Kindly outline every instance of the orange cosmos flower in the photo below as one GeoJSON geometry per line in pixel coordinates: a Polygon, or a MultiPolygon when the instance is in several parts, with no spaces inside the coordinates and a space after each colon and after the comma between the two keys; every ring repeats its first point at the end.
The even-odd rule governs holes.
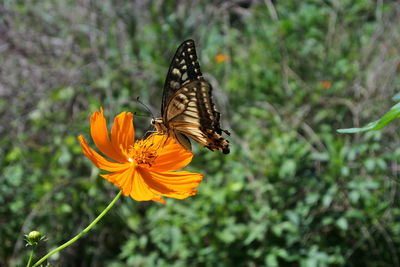
{"type": "Polygon", "coordinates": [[[222,63],[228,60],[228,56],[227,56],[223,54],[217,54],[215,57],[215,61],[218,63],[222,63]]]}
{"type": "Polygon", "coordinates": [[[144,201],[151,200],[165,203],[161,196],[169,197],[179,199],[183,199],[195,194],[198,191],[194,189],[199,185],[202,179],[203,175],[186,171],[175,172],[184,167],[192,161],[193,153],[189,152],[179,145],[174,143],[172,138],[168,138],[164,135],[153,135],[146,139],[134,142],[134,129],[132,121],[133,117],[132,113],[121,112],[115,119],[111,132],[111,139],[109,136],[102,107],[99,111],[95,111],[91,117],[91,135],[94,142],[97,147],[108,159],[102,156],[94,150],[89,147],[83,136],[78,137],[84,153],[92,162],[97,167],[111,173],[102,175],[101,176],[121,188],[123,196],[129,196],[138,201],[144,201]]]}
{"type": "Polygon", "coordinates": [[[332,85],[333,84],[329,81],[322,81],[321,84],[322,88],[327,89],[329,89],[332,85]]]}

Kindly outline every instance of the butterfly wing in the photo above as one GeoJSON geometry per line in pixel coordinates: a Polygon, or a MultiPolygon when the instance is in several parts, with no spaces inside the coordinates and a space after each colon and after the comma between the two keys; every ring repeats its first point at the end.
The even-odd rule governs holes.
{"type": "MultiPolygon", "coordinates": [[[[219,114],[215,109],[211,96],[212,89],[210,84],[203,80],[201,81],[197,80],[195,81],[191,81],[183,85],[180,89],[175,92],[167,104],[163,118],[166,128],[170,131],[172,135],[182,134],[195,140],[203,146],[208,148],[211,150],[220,150],[225,154],[229,154],[229,143],[221,136],[222,132],[219,122],[219,114]]],[[[184,140],[179,136],[174,138],[185,147],[188,147],[184,140]]]]}
{"type": "Polygon", "coordinates": [[[163,92],[161,111],[163,118],[155,120],[155,125],[159,132],[166,132],[171,136],[186,149],[191,150],[191,146],[188,136],[211,150],[220,150],[224,153],[229,153],[229,143],[221,135],[223,131],[228,134],[229,132],[221,129],[219,121],[220,113],[216,110],[212,100],[211,85],[204,80],[197,58],[194,41],[192,40],[185,40],[178,48],[172,60],[166,79],[163,92]]]}
{"type": "Polygon", "coordinates": [[[161,110],[161,114],[164,114],[166,104],[167,104],[176,92],[189,82],[197,80],[204,80],[200,68],[197,58],[194,41],[192,40],[186,40],[179,46],[174,56],[170,65],[164,86],[163,93],[161,110]]]}

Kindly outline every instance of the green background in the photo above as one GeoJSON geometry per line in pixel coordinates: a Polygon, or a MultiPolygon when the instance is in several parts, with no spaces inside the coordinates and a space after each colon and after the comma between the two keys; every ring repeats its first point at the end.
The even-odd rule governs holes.
{"type": "Polygon", "coordinates": [[[67,1],[5,1],[0,4],[0,266],[25,266],[28,252],[22,237],[32,230],[38,230],[48,237],[37,249],[38,256],[66,241],[90,223],[117,194],[118,189],[100,177],[99,172],[83,155],[76,137],[81,133],[89,140],[89,117],[102,105],[109,120],[122,111],[129,111],[144,115],[135,117],[136,138],[149,129],[151,116],[134,100],[139,96],[158,116],[164,79],[171,59],[178,45],[187,38],[194,38],[203,73],[214,89],[214,99],[222,115],[221,124],[230,131],[231,154],[225,156],[193,144],[196,155],[187,170],[204,173],[205,177],[197,195],[184,200],[167,199],[166,206],[153,202],[138,202],[123,197],[89,234],[49,260],[52,266],[325,266],[332,265],[363,266],[400,266],[399,160],[400,156],[398,121],[380,132],[350,135],[337,133],[335,129],[361,126],[380,117],[394,104],[392,97],[399,91],[400,35],[400,4],[396,1],[349,0],[335,1],[184,1],[67,1]],[[216,63],[215,56],[221,54],[228,56],[225,62],[216,63]]]}

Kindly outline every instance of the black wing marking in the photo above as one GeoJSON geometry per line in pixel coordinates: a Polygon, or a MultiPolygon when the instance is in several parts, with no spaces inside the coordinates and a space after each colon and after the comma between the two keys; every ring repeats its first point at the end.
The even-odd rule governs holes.
{"type": "Polygon", "coordinates": [[[173,58],[170,66],[168,72],[165,82],[163,92],[163,96],[162,100],[161,111],[162,115],[164,114],[166,105],[170,100],[173,96],[175,92],[179,90],[181,87],[189,82],[199,80],[204,80],[200,68],[197,58],[194,41],[189,39],[183,42],[178,48],[173,58]]]}

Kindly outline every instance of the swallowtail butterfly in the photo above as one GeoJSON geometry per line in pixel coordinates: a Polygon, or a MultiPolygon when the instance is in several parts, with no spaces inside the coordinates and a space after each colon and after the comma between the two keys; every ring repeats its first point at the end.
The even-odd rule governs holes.
{"type": "Polygon", "coordinates": [[[223,132],[229,135],[229,132],[220,128],[220,114],[215,108],[212,98],[212,86],[203,78],[197,58],[194,41],[192,40],[185,40],[178,48],[169,68],[164,87],[162,99],[161,111],[162,117],[158,118],[152,120],[152,124],[156,127],[158,133],[162,133],[172,137],[187,150],[191,150],[191,145],[188,137],[192,138],[203,146],[211,150],[220,150],[225,154],[229,154],[229,142],[221,136],[223,132]]]}

